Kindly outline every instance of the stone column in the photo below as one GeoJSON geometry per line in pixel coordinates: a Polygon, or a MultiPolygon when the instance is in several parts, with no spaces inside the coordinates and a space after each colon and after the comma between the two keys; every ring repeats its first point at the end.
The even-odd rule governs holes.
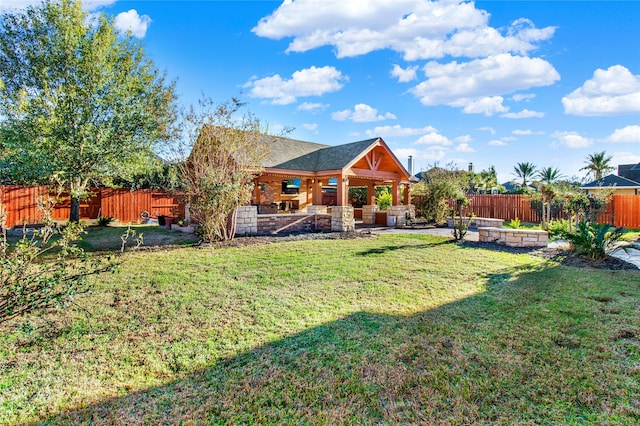
{"type": "Polygon", "coordinates": [[[375,219],[376,213],[379,209],[379,206],[375,204],[371,205],[364,205],[362,208],[362,216],[363,224],[375,224],[375,219]]]}
{"type": "Polygon", "coordinates": [[[236,225],[236,235],[253,235],[258,233],[257,224],[257,220],[258,210],[257,206],[242,206],[237,208],[236,225]]]}
{"type": "Polygon", "coordinates": [[[406,214],[407,208],[403,205],[398,205],[396,206],[389,206],[387,210],[387,216],[396,216],[396,226],[401,227],[406,225],[406,214]]]}
{"type": "Polygon", "coordinates": [[[347,232],[354,231],[355,229],[354,208],[351,206],[333,206],[331,210],[331,230],[339,232],[347,232]]]}

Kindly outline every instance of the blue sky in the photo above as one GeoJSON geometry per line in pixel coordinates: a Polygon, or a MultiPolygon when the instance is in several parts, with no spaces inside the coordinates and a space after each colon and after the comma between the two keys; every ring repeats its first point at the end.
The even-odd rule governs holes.
{"type": "MultiPolygon", "coordinates": [[[[252,111],[275,132],[287,126],[295,129],[288,137],[333,145],[381,136],[403,163],[413,154],[416,172],[435,164],[457,163],[463,169],[472,161],[477,171],[495,165],[501,181],[513,179],[513,166],[518,162],[531,161],[539,167],[556,166],[567,176],[585,176],[580,170],[588,154],[606,150],[616,165],[640,161],[640,1],[479,1],[475,2],[402,0],[184,1],[84,0],[88,11],[113,15],[117,26],[142,40],[148,56],[176,82],[182,104],[194,103],[204,94],[220,101],[239,95],[252,111]]],[[[35,3],[30,0],[0,0],[0,11],[35,3]]]]}

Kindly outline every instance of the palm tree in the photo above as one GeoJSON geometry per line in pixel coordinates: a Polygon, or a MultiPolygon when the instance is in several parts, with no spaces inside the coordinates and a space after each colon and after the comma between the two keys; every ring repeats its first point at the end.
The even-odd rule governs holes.
{"type": "Polygon", "coordinates": [[[586,170],[594,173],[595,180],[601,179],[604,173],[610,171],[614,170],[614,167],[610,165],[610,161],[612,160],[612,156],[606,156],[606,152],[604,151],[598,153],[590,154],[587,157],[586,166],[579,170],[586,170]]]}
{"type": "Polygon", "coordinates": [[[559,179],[563,177],[561,174],[559,169],[551,167],[545,167],[540,170],[537,175],[541,182],[547,185],[550,185],[559,179]]]}
{"type": "Polygon", "coordinates": [[[533,163],[526,162],[522,163],[518,163],[514,168],[514,174],[522,179],[522,187],[526,187],[529,179],[532,178],[536,170],[536,166],[533,163]]]}
{"type": "Polygon", "coordinates": [[[551,219],[552,202],[556,196],[556,192],[553,183],[558,180],[561,176],[560,170],[552,167],[544,167],[535,175],[540,179],[541,185],[539,185],[539,190],[541,194],[543,203],[542,204],[542,225],[546,230],[551,219]]]}

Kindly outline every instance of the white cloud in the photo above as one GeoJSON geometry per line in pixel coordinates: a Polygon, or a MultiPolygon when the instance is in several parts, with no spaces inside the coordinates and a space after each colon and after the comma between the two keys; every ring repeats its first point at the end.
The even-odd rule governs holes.
{"type": "Polygon", "coordinates": [[[472,100],[466,99],[460,99],[449,104],[449,105],[457,107],[463,107],[463,113],[472,114],[483,114],[486,116],[491,116],[497,113],[506,112],[510,109],[502,104],[504,99],[500,96],[494,96],[492,97],[485,97],[472,100]]]}
{"type": "Polygon", "coordinates": [[[509,27],[501,31],[488,26],[489,15],[485,10],[477,9],[473,2],[412,0],[368,0],[365,4],[356,1],[332,0],[286,0],[270,15],[262,18],[252,30],[256,35],[273,39],[293,38],[286,52],[303,52],[323,46],[334,46],[338,57],[346,57],[366,54],[375,50],[390,49],[402,53],[406,60],[437,58],[447,55],[476,57],[508,52],[524,54],[536,48],[535,43],[551,38],[556,30],[552,27],[537,29],[531,21],[523,19],[517,20],[509,27]]]}
{"type": "Polygon", "coordinates": [[[338,91],[345,85],[342,82],[348,78],[335,68],[331,66],[317,67],[313,66],[293,73],[291,79],[285,80],[278,74],[260,79],[252,79],[243,86],[246,88],[251,88],[249,95],[254,98],[271,99],[271,103],[277,105],[286,105],[296,102],[298,97],[316,96],[320,96],[326,93],[338,91]]]}
{"type": "Polygon", "coordinates": [[[460,152],[474,152],[477,151],[468,144],[469,143],[460,143],[455,149],[455,151],[460,152]]]}
{"type": "Polygon", "coordinates": [[[545,133],[544,131],[534,131],[529,129],[525,130],[520,130],[516,129],[518,130],[514,130],[511,132],[515,135],[522,136],[537,135],[541,135],[545,133]]]}
{"type": "Polygon", "coordinates": [[[431,132],[424,135],[419,138],[415,143],[417,145],[442,145],[446,146],[448,145],[452,145],[452,141],[447,138],[447,137],[436,132],[431,132]]]}
{"type": "Polygon", "coordinates": [[[354,106],[354,110],[345,110],[332,113],[332,119],[338,121],[350,120],[354,122],[367,122],[380,121],[388,119],[396,119],[395,115],[391,113],[379,114],[377,109],[362,103],[354,106]]]}
{"type": "Polygon", "coordinates": [[[461,136],[454,138],[454,141],[460,143],[468,143],[472,141],[473,140],[470,135],[464,135],[462,136],[461,136]]]}
{"type": "Polygon", "coordinates": [[[487,131],[493,135],[497,134],[496,133],[495,129],[494,129],[491,127],[483,127],[478,129],[480,131],[487,131]]]}
{"type": "Polygon", "coordinates": [[[493,146],[505,146],[509,145],[505,142],[501,140],[492,140],[488,142],[488,145],[493,146]]]}
{"type": "Polygon", "coordinates": [[[612,164],[635,164],[640,163],[640,154],[636,153],[628,152],[615,152],[611,154],[612,156],[612,164]]]}
{"type": "Polygon", "coordinates": [[[545,113],[527,110],[528,109],[525,109],[521,111],[516,113],[507,113],[500,115],[500,117],[513,119],[532,118],[541,118],[545,116],[545,113]]]}
{"type": "Polygon", "coordinates": [[[372,130],[367,130],[366,132],[367,136],[372,137],[401,137],[414,136],[426,134],[432,132],[438,131],[433,126],[427,126],[423,128],[406,128],[399,125],[395,125],[393,126],[380,126],[376,127],[372,130]]]}
{"type": "Polygon", "coordinates": [[[409,82],[414,80],[417,78],[417,74],[418,66],[410,66],[405,69],[396,64],[394,64],[391,74],[392,76],[397,78],[399,82],[409,82]]]}
{"type": "Polygon", "coordinates": [[[304,102],[298,106],[297,110],[303,111],[307,111],[313,113],[318,112],[324,110],[330,106],[329,104],[315,103],[304,102]]]}
{"type": "Polygon", "coordinates": [[[424,160],[432,162],[442,160],[447,154],[448,150],[440,146],[429,146],[424,149],[420,150],[413,148],[402,148],[394,149],[393,151],[397,158],[401,159],[406,158],[411,155],[415,161],[424,160]]]}
{"type": "Polygon", "coordinates": [[[117,15],[115,19],[114,26],[119,32],[124,33],[131,32],[132,36],[140,39],[145,37],[148,27],[152,21],[148,15],[142,15],[141,17],[135,9],[132,9],[127,12],[123,12],[117,15]]]}
{"type": "Polygon", "coordinates": [[[317,130],[318,126],[318,124],[316,123],[304,123],[303,122],[302,127],[308,130],[314,131],[317,130]]]}
{"type": "Polygon", "coordinates": [[[602,116],[640,113],[640,75],[634,75],[625,67],[620,65],[610,66],[607,70],[597,69],[594,73],[592,79],[588,80],[579,88],[561,99],[566,114],[582,116],[602,116]]]}
{"type": "Polygon", "coordinates": [[[606,142],[621,143],[636,143],[640,144],[640,126],[636,125],[630,125],[620,129],[616,129],[609,137],[605,139],[606,142]]]}
{"type": "MultiPolygon", "coordinates": [[[[21,11],[31,6],[39,6],[42,2],[42,0],[0,0],[0,13],[8,12],[21,11]]],[[[92,10],[115,3],[118,0],[82,0],[83,9],[88,10],[92,10]]]]}
{"type": "Polygon", "coordinates": [[[559,131],[552,134],[551,136],[555,138],[562,144],[569,148],[576,149],[581,148],[585,148],[590,146],[594,143],[592,139],[586,138],[573,131],[567,131],[561,132],[559,131]]]}
{"type": "Polygon", "coordinates": [[[535,98],[537,96],[534,94],[516,94],[511,97],[511,99],[516,102],[527,101],[528,101],[535,98]]]}
{"type": "Polygon", "coordinates": [[[468,104],[471,100],[506,94],[535,87],[551,85],[561,77],[551,64],[543,59],[503,54],[461,63],[453,61],[447,64],[440,64],[432,61],[423,67],[427,80],[410,89],[411,93],[418,97],[424,105],[444,105],[459,106],[468,104]]]}

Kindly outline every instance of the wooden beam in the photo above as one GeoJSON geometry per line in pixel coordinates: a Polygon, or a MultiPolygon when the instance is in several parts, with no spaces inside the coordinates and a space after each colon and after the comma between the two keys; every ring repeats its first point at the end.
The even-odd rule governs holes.
{"type": "Polygon", "coordinates": [[[366,177],[380,179],[384,179],[399,180],[400,177],[398,173],[394,172],[377,171],[364,169],[352,168],[348,170],[346,174],[358,177],[366,177]]]}

